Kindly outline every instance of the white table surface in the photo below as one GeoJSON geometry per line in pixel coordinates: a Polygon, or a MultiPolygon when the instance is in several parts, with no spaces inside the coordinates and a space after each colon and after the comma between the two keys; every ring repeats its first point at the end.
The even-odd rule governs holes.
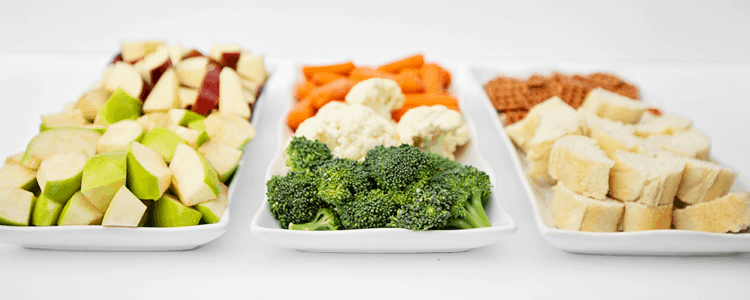
{"type": "MultiPolygon", "coordinates": [[[[58,111],[65,102],[73,101],[98,78],[103,66],[118,49],[118,40],[157,37],[206,50],[212,42],[235,42],[280,62],[281,72],[290,72],[288,60],[301,61],[371,57],[394,58],[422,50],[431,61],[501,68],[506,64],[537,60],[627,65],[635,75],[645,96],[669,112],[691,117],[695,126],[713,138],[712,154],[749,178],[750,120],[750,83],[750,10],[745,2],[631,2],[625,3],[573,2],[560,5],[548,2],[508,3],[461,1],[453,4],[383,0],[367,4],[290,1],[233,5],[209,1],[172,4],[145,2],[124,3],[0,2],[0,97],[1,158],[21,151],[38,130],[38,115],[58,111]]],[[[248,197],[232,203],[232,221],[229,231],[217,241],[192,251],[144,253],[73,252],[31,250],[0,244],[0,299],[199,299],[238,298],[271,299],[366,299],[479,298],[535,299],[568,298],[586,299],[611,298],[715,299],[746,298],[750,289],[750,255],[645,257],[580,255],[559,251],[540,238],[532,218],[532,208],[512,170],[510,158],[489,155],[502,146],[486,111],[469,100],[467,112],[478,125],[479,145],[502,184],[510,187],[499,203],[518,223],[519,231],[497,244],[464,253],[396,255],[306,253],[275,247],[253,237],[248,226],[265,193],[264,172],[276,146],[276,126],[287,91],[269,94],[257,129],[258,135],[247,148],[246,184],[237,189],[248,197]]],[[[457,74],[460,80],[472,80],[467,74],[457,74]]]]}

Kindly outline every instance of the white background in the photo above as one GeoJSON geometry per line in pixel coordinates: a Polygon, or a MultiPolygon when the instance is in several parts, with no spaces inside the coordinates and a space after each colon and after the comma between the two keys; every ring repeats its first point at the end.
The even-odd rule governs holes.
{"type": "MultiPolygon", "coordinates": [[[[420,51],[430,60],[502,68],[503,61],[561,61],[626,65],[635,75],[645,97],[670,112],[690,117],[713,141],[712,154],[747,177],[750,172],[750,120],[745,116],[750,106],[750,4],[746,2],[642,1],[625,2],[591,1],[505,3],[493,1],[417,1],[274,1],[234,3],[215,1],[130,1],[126,2],[0,1],[0,125],[2,129],[1,157],[19,153],[38,130],[38,115],[58,111],[64,103],[76,100],[98,77],[105,63],[118,51],[120,40],[158,38],[207,51],[213,42],[234,42],[275,60],[311,61],[320,59],[379,58],[384,61],[420,51]]],[[[512,169],[510,158],[493,156],[493,150],[502,146],[486,112],[471,104],[468,112],[479,126],[479,145],[508,194],[501,196],[500,204],[518,222],[519,232],[497,244],[465,253],[398,255],[304,253],[275,247],[253,238],[248,226],[263,197],[265,168],[276,147],[276,127],[285,99],[283,93],[267,98],[257,137],[247,148],[246,184],[236,191],[248,197],[232,203],[232,223],[227,235],[195,251],[155,253],[64,252],[29,250],[13,246],[0,245],[0,288],[3,299],[130,299],[137,298],[194,299],[241,298],[270,299],[293,298],[393,299],[450,298],[529,299],[552,298],[654,298],[711,299],[746,298],[750,289],[750,258],[747,254],[691,257],[645,257],[578,255],[563,252],[546,243],[537,233],[530,206],[512,169]]]]}

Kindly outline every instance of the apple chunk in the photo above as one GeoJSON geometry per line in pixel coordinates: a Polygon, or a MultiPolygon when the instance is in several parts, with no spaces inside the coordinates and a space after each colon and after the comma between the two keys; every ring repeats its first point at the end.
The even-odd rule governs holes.
{"type": "Polygon", "coordinates": [[[205,117],[186,109],[171,109],[167,112],[173,124],[181,126],[188,126],[188,124],[194,121],[201,120],[205,119],[205,117]]]}
{"type": "Polygon", "coordinates": [[[221,188],[220,195],[216,199],[201,203],[196,205],[195,208],[203,215],[202,219],[204,223],[211,224],[218,223],[223,215],[224,212],[228,206],[228,188],[225,184],[221,184],[221,188]]]}
{"type": "Polygon", "coordinates": [[[34,170],[21,165],[8,163],[6,162],[0,170],[0,188],[9,186],[26,190],[32,190],[37,186],[37,182],[36,178],[37,172],[34,170]]]}
{"type": "Polygon", "coordinates": [[[5,163],[8,164],[21,165],[21,163],[20,162],[23,157],[24,153],[23,152],[13,155],[6,158],[5,163]]]}
{"type": "Polygon", "coordinates": [[[88,124],[83,115],[82,111],[78,109],[72,109],[74,110],[64,111],[55,114],[41,115],[42,122],[41,127],[42,132],[45,128],[55,127],[72,126],[88,124]]]}
{"type": "Polygon", "coordinates": [[[176,148],[178,144],[183,144],[187,145],[186,141],[178,135],[168,129],[160,128],[155,128],[150,131],[142,138],[141,143],[162,155],[167,163],[171,163],[176,148]]]}
{"type": "Polygon", "coordinates": [[[70,152],[68,153],[56,154],[48,156],[42,161],[37,172],[37,180],[43,194],[50,200],[63,204],[75,193],[80,190],[81,186],[83,169],[88,158],[87,155],[81,152],[70,152]]]}
{"type": "Polygon", "coordinates": [[[167,50],[169,55],[170,61],[171,61],[173,65],[175,65],[181,61],[183,56],[188,52],[179,44],[172,44],[167,47],[167,50]]]}
{"type": "Polygon", "coordinates": [[[150,131],[155,128],[168,128],[172,123],[171,119],[166,113],[160,112],[154,112],[152,113],[147,113],[140,117],[136,120],[143,128],[145,132],[150,131]]]}
{"type": "Polygon", "coordinates": [[[202,86],[207,70],[209,63],[209,59],[206,57],[194,57],[182,60],[181,62],[175,65],[175,72],[179,79],[180,84],[194,89],[198,89],[202,86]]]}
{"type": "Polygon", "coordinates": [[[214,44],[211,48],[209,53],[209,57],[215,61],[233,69],[236,69],[237,63],[239,59],[242,50],[239,46],[232,44],[214,44]]]}
{"type": "Polygon", "coordinates": [[[100,212],[104,213],[118,190],[126,184],[127,166],[127,151],[123,150],[117,150],[109,152],[98,154],[90,158],[85,164],[82,177],[81,192],[100,212]]]}
{"type": "Polygon", "coordinates": [[[202,84],[199,90],[197,99],[192,107],[192,111],[205,116],[209,114],[212,110],[218,106],[220,89],[220,68],[214,64],[208,64],[207,71],[202,84]]]}
{"type": "Polygon", "coordinates": [[[237,63],[237,73],[249,80],[258,84],[262,84],[265,80],[267,75],[264,64],[264,60],[263,56],[259,55],[255,55],[247,53],[243,53],[240,57],[237,63]]]}
{"type": "Polygon", "coordinates": [[[214,169],[222,182],[226,182],[229,177],[233,174],[236,169],[243,152],[241,151],[226,145],[219,141],[214,139],[215,140],[210,140],[197,149],[198,153],[204,157],[214,169]]]}
{"type": "Polygon", "coordinates": [[[204,131],[198,131],[181,126],[175,125],[171,125],[168,129],[176,134],[182,138],[186,141],[188,145],[194,149],[196,149],[202,145],[209,140],[208,134],[204,131]]]}
{"type": "Polygon", "coordinates": [[[36,199],[33,193],[19,188],[7,187],[0,189],[0,225],[23,226],[28,226],[30,221],[33,206],[36,199]]]}
{"type": "Polygon", "coordinates": [[[199,90],[185,87],[179,87],[178,92],[180,103],[180,108],[185,109],[191,107],[196,103],[198,96],[198,91],[199,90]]]}
{"type": "Polygon", "coordinates": [[[142,105],[139,99],[131,97],[126,91],[119,89],[114,91],[102,109],[98,112],[94,122],[97,124],[108,125],[115,123],[119,121],[128,119],[135,120],[142,115],[142,105]]]}
{"type": "Polygon", "coordinates": [[[131,142],[136,141],[140,141],[144,133],[144,129],[138,122],[131,120],[123,120],[109,126],[103,135],[97,142],[97,153],[102,153],[117,150],[122,150],[127,149],[131,142]]]}
{"type": "Polygon", "coordinates": [[[77,225],[100,225],[104,214],[98,210],[81,192],[78,192],[72,196],[65,205],[60,213],[57,223],[58,226],[77,225]]]}
{"type": "Polygon", "coordinates": [[[192,148],[184,144],[178,144],[169,167],[172,171],[173,177],[172,183],[177,194],[184,205],[189,206],[215,199],[219,194],[220,190],[219,186],[220,182],[216,173],[206,160],[192,148]]]}
{"type": "Polygon", "coordinates": [[[147,208],[145,204],[144,204],[123,185],[114,196],[103,217],[102,226],[111,227],[137,227],[141,220],[147,208]]]}
{"type": "Polygon", "coordinates": [[[122,62],[117,62],[114,66],[111,72],[104,82],[104,86],[107,91],[112,92],[121,89],[130,96],[136,98],[140,97],[144,88],[144,81],[135,69],[130,64],[122,62]]]}
{"type": "Polygon", "coordinates": [[[198,225],[202,217],[201,212],[185,205],[178,200],[168,195],[164,195],[163,197],[154,203],[153,218],[153,223],[155,227],[178,227],[198,225]]]}
{"type": "Polygon", "coordinates": [[[255,137],[256,132],[252,125],[245,119],[233,114],[214,112],[203,121],[207,132],[211,139],[217,139],[227,145],[236,149],[242,149],[249,141],[255,137]]]}
{"type": "Polygon", "coordinates": [[[158,47],[154,52],[147,55],[141,60],[134,64],[134,67],[144,81],[148,84],[152,85],[160,80],[160,78],[172,64],[166,45],[158,47]]]}
{"type": "Polygon", "coordinates": [[[121,43],[121,52],[120,54],[123,61],[128,62],[134,62],[155,51],[161,46],[165,45],[165,41],[125,41],[121,43]]]}
{"type": "Polygon", "coordinates": [[[130,147],[130,150],[127,157],[127,186],[136,197],[140,199],[154,200],[159,199],[168,188],[171,182],[172,173],[161,154],[137,142],[133,142],[130,147]]]}
{"type": "Polygon", "coordinates": [[[161,77],[147,97],[143,105],[143,110],[145,113],[158,112],[165,112],[165,113],[171,109],[179,107],[180,103],[178,92],[179,84],[177,77],[173,69],[169,68],[161,77]]]}
{"type": "Polygon", "coordinates": [[[31,219],[31,224],[35,226],[50,226],[55,225],[58,221],[60,214],[64,207],[64,206],[68,199],[65,198],[66,202],[61,203],[50,199],[45,195],[43,194],[36,199],[34,206],[31,219]]]}
{"type": "Polygon", "coordinates": [[[219,112],[224,113],[232,113],[249,120],[251,112],[247,101],[243,93],[243,89],[238,74],[232,69],[226,67],[222,69],[220,76],[219,112]]]}
{"type": "Polygon", "coordinates": [[[102,135],[95,131],[77,128],[56,128],[44,131],[37,135],[29,144],[21,161],[22,165],[32,169],[37,169],[44,158],[50,155],[59,153],[76,152],[84,152],[90,157],[96,153],[96,145],[98,140],[102,135]]]}

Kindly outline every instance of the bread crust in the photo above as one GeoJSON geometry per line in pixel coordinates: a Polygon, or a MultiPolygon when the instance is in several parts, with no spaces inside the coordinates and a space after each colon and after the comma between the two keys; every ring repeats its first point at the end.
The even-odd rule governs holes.
{"type": "Polygon", "coordinates": [[[750,193],[732,193],[712,201],[689,206],[683,209],[675,209],[673,213],[673,222],[676,229],[701,231],[717,233],[738,232],[750,226],[750,193]]]}

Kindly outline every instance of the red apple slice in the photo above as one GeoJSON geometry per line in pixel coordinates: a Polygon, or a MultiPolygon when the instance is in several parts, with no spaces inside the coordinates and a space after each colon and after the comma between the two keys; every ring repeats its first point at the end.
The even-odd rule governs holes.
{"type": "Polygon", "coordinates": [[[132,62],[137,60],[153,52],[162,45],[166,45],[164,41],[126,41],[121,43],[121,54],[122,60],[128,62],[132,62]]]}
{"type": "Polygon", "coordinates": [[[198,90],[202,85],[207,72],[207,67],[209,64],[209,59],[205,57],[193,57],[191,58],[183,59],[180,63],[175,66],[175,71],[181,84],[198,90]]]}
{"type": "Polygon", "coordinates": [[[117,62],[113,67],[109,75],[104,82],[105,89],[110,92],[114,92],[119,88],[126,92],[130,96],[135,98],[141,96],[144,89],[144,83],[142,79],[135,69],[130,64],[123,62],[117,62]]]}
{"type": "Polygon", "coordinates": [[[232,44],[214,44],[211,49],[209,53],[209,57],[225,66],[229,67],[236,70],[237,63],[239,59],[242,50],[239,46],[232,44]]]}
{"type": "Polygon", "coordinates": [[[180,107],[180,102],[178,94],[179,83],[173,68],[169,68],[164,73],[156,84],[151,92],[146,99],[143,105],[143,109],[144,113],[159,112],[166,112],[170,109],[180,107]]]}
{"type": "Polygon", "coordinates": [[[206,74],[198,93],[198,96],[195,103],[192,108],[192,111],[205,116],[209,114],[218,105],[220,89],[220,68],[214,64],[208,64],[206,74]]]}
{"type": "Polygon", "coordinates": [[[199,90],[190,88],[184,87],[179,87],[178,92],[180,103],[180,108],[187,109],[191,108],[195,103],[197,99],[198,95],[198,91],[199,90]]]}
{"type": "Polygon", "coordinates": [[[243,77],[251,81],[260,85],[264,82],[266,77],[266,73],[264,65],[263,56],[261,55],[255,55],[247,53],[243,53],[240,57],[237,63],[237,73],[243,77]]]}
{"type": "Polygon", "coordinates": [[[195,49],[192,49],[183,54],[182,60],[195,57],[206,57],[202,53],[195,49]]]}
{"type": "Polygon", "coordinates": [[[241,117],[248,119],[250,118],[250,111],[247,100],[245,98],[239,76],[237,74],[232,68],[226,67],[221,70],[220,77],[219,112],[224,113],[232,113],[241,117]]]}
{"type": "Polygon", "coordinates": [[[166,46],[161,46],[152,53],[147,55],[140,61],[134,65],[134,67],[147,84],[155,84],[166,70],[172,65],[168,51],[166,46]]]}
{"type": "Polygon", "coordinates": [[[180,44],[172,44],[167,47],[167,50],[169,54],[169,57],[173,65],[175,65],[180,62],[183,58],[183,57],[187,52],[187,50],[183,48],[180,44]]]}

